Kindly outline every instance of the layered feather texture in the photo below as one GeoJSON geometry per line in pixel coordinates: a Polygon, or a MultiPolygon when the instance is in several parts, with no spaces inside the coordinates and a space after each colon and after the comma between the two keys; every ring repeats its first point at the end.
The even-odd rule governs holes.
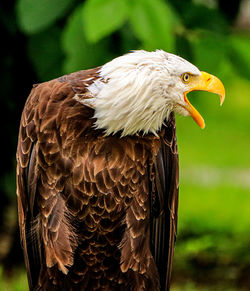
{"type": "MultiPolygon", "coordinates": [[[[165,124],[157,134],[146,134],[149,125],[142,129],[144,133],[122,137],[120,133],[109,135],[105,125],[101,129],[97,120],[102,119],[97,110],[91,109],[91,103],[84,103],[93,98],[95,88],[100,80],[100,73],[105,74],[110,67],[105,67],[79,72],[37,85],[33,88],[24,108],[21,121],[17,154],[17,188],[20,230],[29,282],[30,290],[169,290],[171,267],[176,233],[178,196],[178,158],[176,142],[174,116],[172,112],[165,124]]],[[[137,78],[138,85],[136,91],[139,95],[142,79],[137,78]]],[[[147,90],[152,91],[152,87],[149,82],[149,88],[143,93],[141,98],[146,98],[147,90]]],[[[125,116],[119,115],[112,118],[118,122],[125,116]]],[[[122,135],[126,133],[126,128],[132,128],[132,123],[124,127],[122,135]]],[[[128,88],[130,83],[124,81],[123,89],[128,88]]],[[[139,122],[145,113],[133,112],[139,115],[139,122]]],[[[158,129],[160,120],[155,125],[151,132],[158,129]]],[[[144,104],[141,111],[150,106],[144,104]]],[[[103,78],[104,84],[111,81],[103,78]]],[[[114,133],[121,129],[114,127],[114,133]]],[[[123,106],[130,105],[125,100],[123,106]]],[[[165,113],[160,113],[162,119],[165,113]]]]}

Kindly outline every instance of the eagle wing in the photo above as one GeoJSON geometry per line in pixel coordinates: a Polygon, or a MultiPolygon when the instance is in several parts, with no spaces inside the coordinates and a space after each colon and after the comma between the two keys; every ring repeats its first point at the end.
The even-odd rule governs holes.
{"type": "Polygon", "coordinates": [[[174,247],[176,238],[177,230],[178,201],[179,183],[179,165],[176,136],[176,128],[174,114],[172,113],[169,120],[163,130],[161,137],[161,146],[154,162],[153,177],[156,187],[152,187],[151,192],[151,250],[156,263],[160,279],[161,290],[169,291],[170,285],[170,280],[174,251],[174,247]]]}
{"type": "Polygon", "coordinates": [[[74,246],[74,230],[68,222],[70,217],[65,206],[65,202],[61,194],[66,178],[70,175],[72,168],[72,161],[61,153],[59,136],[56,123],[64,109],[71,106],[73,104],[64,104],[73,98],[77,90],[86,91],[86,82],[83,80],[93,78],[98,68],[90,70],[81,71],[74,74],[73,80],[77,80],[79,86],[81,83],[82,88],[78,88],[69,82],[65,82],[67,76],[37,85],[34,85],[26,102],[21,118],[17,150],[17,194],[18,210],[20,234],[24,255],[30,289],[33,290],[42,276],[42,272],[46,265],[51,266],[58,264],[58,268],[64,273],[67,273],[67,266],[71,266],[74,246]],[[50,165],[56,165],[52,174],[50,165]],[[46,260],[43,254],[46,253],[46,260]],[[78,82],[80,78],[83,82],[78,82]],[[74,86],[75,90],[71,87],[74,86]],[[47,243],[43,244],[42,241],[47,243]]]}
{"type": "Polygon", "coordinates": [[[31,288],[34,277],[37,279],[40,271],[39,264],[40,266],[41,254],[38,238],[31,234],[31,230],[33,226],[34,217],[36,217],[38,210],[34,201],[35,201],[37,180],[35,168],[36,168],[36,145],[37,139],[35,127],[34,113],[32,108],[36,106],[37,101],[33,98],[32,98],[32,92],[29,99],[27,102],[21,119],[19,135],[17,151],[17,197],[20,233],[22,246],[24,250],[24,257],[28,275],[29,285],[31,288]],[[30,274],[32,269],[32,275],[30,274]]]}

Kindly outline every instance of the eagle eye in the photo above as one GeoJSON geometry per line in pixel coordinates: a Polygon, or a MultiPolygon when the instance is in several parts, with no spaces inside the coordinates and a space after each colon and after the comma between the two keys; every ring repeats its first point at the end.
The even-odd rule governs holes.
{"type": "Polygon", "coordinates": [[[188,83],[190,80],[190,74],[189,73],[186,73],[182,74],[181,78],[184,83],[188,83]]]}

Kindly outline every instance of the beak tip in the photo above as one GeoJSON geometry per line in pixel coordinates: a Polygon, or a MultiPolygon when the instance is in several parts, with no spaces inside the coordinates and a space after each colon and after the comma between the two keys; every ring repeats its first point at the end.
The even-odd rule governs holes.
{"type": "Polygon", "coordinates": [[[225,95],[220,95],[220,100],[221,98],[220,102],[220,106],[222,106],[224,102],[225,98],[225,95]]]}

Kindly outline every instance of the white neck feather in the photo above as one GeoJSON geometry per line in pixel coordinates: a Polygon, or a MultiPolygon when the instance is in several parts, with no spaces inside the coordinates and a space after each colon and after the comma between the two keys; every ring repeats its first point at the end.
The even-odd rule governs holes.
{"type": "Polygon", "coordinates": [[[169,115],[174,108],[173,98],[172,97],[175,85],[172,67],[176,63],[171,61],[172,55],[160,50],[154,52],[138,51],[116,58],[103,66],[100,71],[100,78],[90,85],[88,89],[93,98],[87,99],[82,99],[80,102],[95,109],[96,128],[100,128],[105,129],[107,135],[121,131],[123,136],[128,135],[132,135],[140,131],[146,134],[150,132],[156,135],[160,129],[165,119],[168,119],[169,115]]]}

